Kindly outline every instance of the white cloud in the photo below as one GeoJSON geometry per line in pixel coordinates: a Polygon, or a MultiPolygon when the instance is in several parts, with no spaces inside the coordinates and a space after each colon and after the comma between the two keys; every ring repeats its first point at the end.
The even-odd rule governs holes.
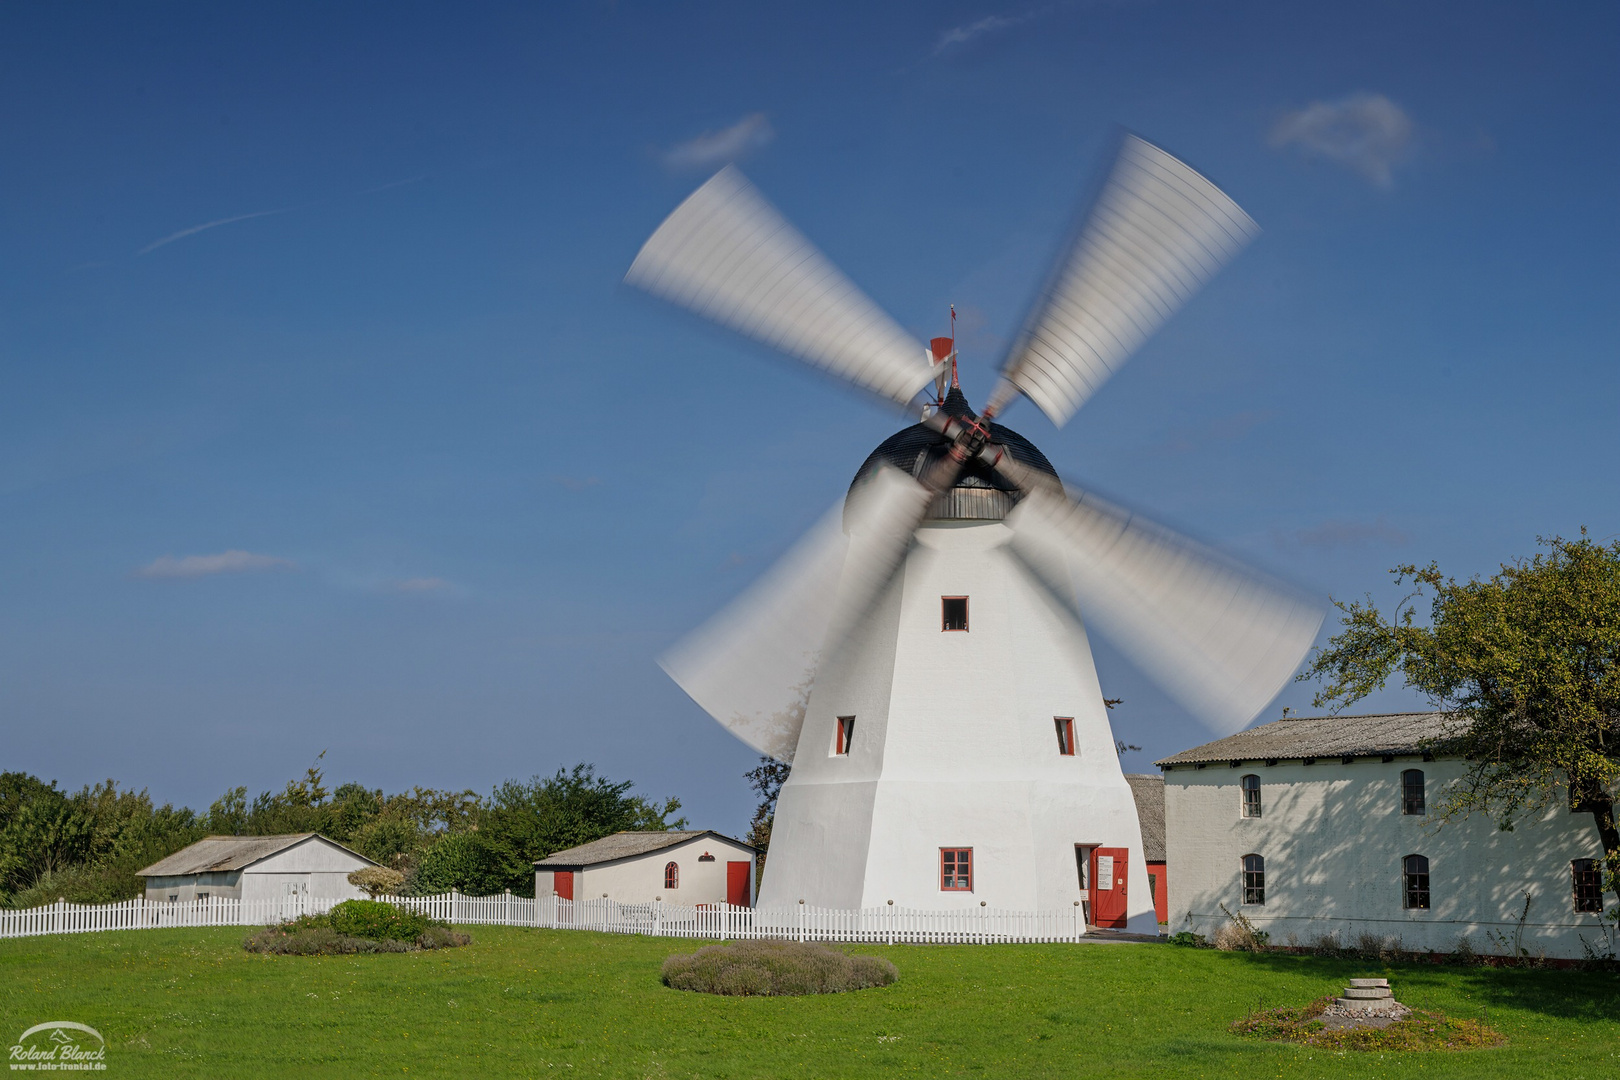
{"type": "Polygon", "coordinates": [[[1012,15],[989,15],[972,22],[951,28],[941,33],[934,48],[934,55],[940,56],[957,50],[984,36],[1015,28],[1046,15],[1053,10],[1051,6],[1043,6],[1012,15]]]}
{"type": "Polygon", "coordinates": [[[1393,168],[1407,158],[1414,140],[1415,124],[1403,109],[1384,95],[1360,92],[1333,102],[1314,102],[1303,109],[1283,115],[1269,134],[1273,147],[1297,146],[1304,153],[1318,155],[1352,169],[1379,187],[1387,189],[1393,186],[1393,168]]]}
{"type": "Polygon", "coordinates": [[[206,555],[190,555],[178,558],[165,555],[136,571],[137,576],[152,579],[186,579],[228,573],[288,569],[296,569],[296,564],[288,559],[233,549],[218,554],[206,555]]]}
{"type": "Polygon", "coordinates": [[[213,228],[237,222],[285,213],[292,208],[281,208],[271,210],[249,213],[212,221],[180,230],[151,243],[137,251],[137,256],[143,256],[161,247],[176,241],[213,228]]]}
{"type": "Polygon", "coordinates": [[[435,577],[416,577],[391,582],[388,587],[390,591],[401,593],[418,593],[440,591],[450,588],[450,583],[443,579],[435,577]]]}
{"type": "Polygon", "coordinates": [[[774,140],[775,133],[764,112],[754,112],[743,117],[734,124],[721,130],[708,132],[676,145],[663,154],[662,159],[666,167],[677,170],[705,168],[732,162],[753,150],[761,148],[774,140]]]}

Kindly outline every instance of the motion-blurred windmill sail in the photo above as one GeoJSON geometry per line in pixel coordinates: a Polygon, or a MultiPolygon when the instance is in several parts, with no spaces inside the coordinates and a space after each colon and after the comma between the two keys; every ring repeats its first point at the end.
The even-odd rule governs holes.
{"type": "Polygon", "coordinates": [[[884,468],[845,504],[833,508],[781,559],[744,594],[660,659],[661,666],[700,706],[746,744],[778,760],[793,760],[810,686],[825,649],[847,639],[852,626],[864,615],[902,562],[928,502],[929,490],[896,469],[884,468]]]}
{"type": "Polygon", "coordinates": [[[627,273],[627,282],[904,406],[934,375],[925,350],[850,281],[768,203],[735,167],[728,166],[685,200],[647,241],[627,273]]]}
{"type": "Polygon", "coordinates": [[[996,416],[1015,392],[1023,393],[1060,427],[1145,340],[1259,232],[1251,218],[1209,180],[1163,150],[1133,135],[1125,134],[1102,189],[1068,250],[1060,257],[1022,333],[1015,340],[1003,367],[1003,379],[986,406],[986,415],[996,416]]]}
{"type": "MultiPolygon", "coordinates": [[[[819,666],[844,645],[900,570],[930,507],[962,481],[1003,491],[1018,505],[1005,518],[1013,552],[1064,606],[1098,626],[1191,711],[1222,733],[1244,726],[1274,697],[1308,650],[1324,614],[1320,604],[1169,529],[1088,496],[1070,497],[1055,478],[1018,461],[991,418],[1022,393],[1060,427],[1137,348],[1258,232],[1252,220],[1210,181],[1162,149],[1125,134],[1090,211],[1059,258],[1002,367],[1002,378],[981,417],[962,405],[924,412],[924,421],[949,442],[949,452],[924,471],[879,470],[743,597],[681,643],[662,661],[667,671],[707,711],[751,746],[790,761],[801,738],[804,696],[819,666]]],[[[954,339],[938,339],[923,349],[774,210],[734,168],[727,167],[681,204],[648,240],[627,274],[628,282],[903,406],[915,407],[918,393],[955,361],[954,339]]]]}

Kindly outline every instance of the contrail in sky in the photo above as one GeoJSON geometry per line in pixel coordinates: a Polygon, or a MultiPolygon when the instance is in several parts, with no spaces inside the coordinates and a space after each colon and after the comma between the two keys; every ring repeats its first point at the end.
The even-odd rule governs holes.
{"type": "MultiPolygon", "coordinates": [[[[281,214],[301,207],[298,206],[285,207],[233,216],[208,222],[183,229],[155,241],[138,250],[136,256],[143,256],[157,249],[181,239],[221,226],[252,219],[281,214]]],[[[358,191],[354,195],[366,195],[416,183],[428,178],[428,173],[415,176],[358,191]]],[[[307,203],[301,206],[312,205],[307,203]]]]}
{"type": "Polygon", "coordinates": [[[239,215],[209,222],[186,228],[164,237],[140,249],[136,254],[142,256],[173,242],[209,229],[241,221],[284,213],[293,208],[287,207],[239,215]]]}

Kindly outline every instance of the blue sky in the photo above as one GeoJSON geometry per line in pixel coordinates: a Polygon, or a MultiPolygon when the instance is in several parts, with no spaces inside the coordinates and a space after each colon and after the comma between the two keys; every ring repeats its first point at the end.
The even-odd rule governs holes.
{"type": "MultiPolygon", "coordinates": [[[[1117,123],[1142,133],[1211,175],[1266,231],[1060,432],[1025,403],[1005,415],[1069,477],[1315,590],[1393,599],[1386,568],[1430,559],[1463,576],[1532,551],[1538,533],[1620,534],[1617,210],[1620,15],[1612,4],[618,5],[9,5],[0,18],[0,585],[0,764],[78,785],[110,776],[201,807],[229,786],[278,787],[325,749],[329,776],[385,787],[474,787],[587,759],[651,795],[678,794],[701,827],[745,828],[751,758],[656,668],[655,655],[752,580],[839,496],[869,449],[906,421],[815,375],[629,292],[619,282],[642,240],[687,192],[732,157],[805,232],[920,339],[947,331],[947,304],[957,304],[968,396],[983,401],[1002,348],[1117,123]]],[[[1097,658],[1133,771],[1207,736],[1105,646],[1097,658]]],[[[1262,719],[1309,703],[1310,688],[1292,687],[1262,719]]],[[[1408,705],[1394,690],[1367,708],[1408,705]]]]}

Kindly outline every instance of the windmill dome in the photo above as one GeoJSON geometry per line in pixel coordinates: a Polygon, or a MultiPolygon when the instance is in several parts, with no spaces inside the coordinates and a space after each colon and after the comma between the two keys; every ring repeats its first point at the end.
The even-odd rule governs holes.
{"type": "MultiPolygon", "coordinates": [[[[934,498],[927,515],[929,520],[1001,520],[1010,512],[1020,496],[1015,486],[979,462],[968,462],[952,489],[934,498]]],[[[920,422],[895,433],[878,446],[863,463],[851,484],[851,490],[885,463],[918,477],[949,452],[953,442],[932,428],[920,422]]],[[[1056,478],[1058,474],[1043,453],[1022,435],[993,421],[989,426],[994,441],[1004,446],[1015,461],[1056,478]]],[[[940,409],[950,416],[977,419],[960,388],[952,386],[940,409]]]]}

